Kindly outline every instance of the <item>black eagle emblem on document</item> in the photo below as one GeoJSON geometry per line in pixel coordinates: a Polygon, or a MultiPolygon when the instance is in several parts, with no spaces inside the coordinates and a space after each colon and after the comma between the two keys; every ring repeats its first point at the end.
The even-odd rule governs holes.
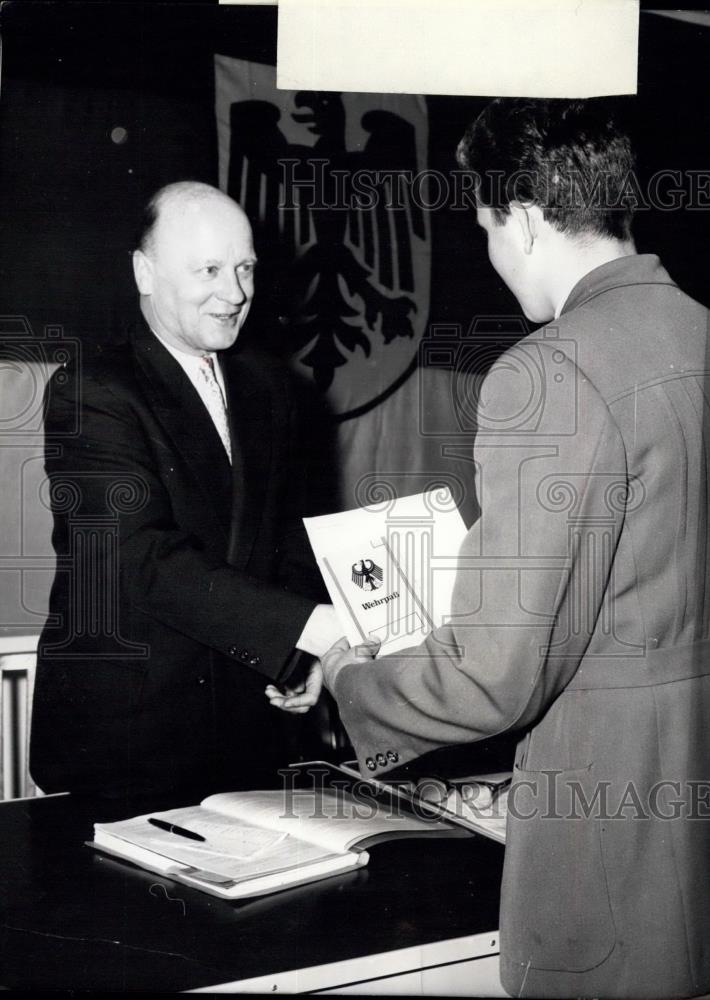
{"type": "Polygon", "coordinates": [[[383,571],[373,560],[367,559],[362,559],[352,565],[352,581],[359,587],[364,590],[373,591],[382,586],[383,578],[383,571]]]}
{"type": "Polygon", "coordinates": [[[346,147],[346,108],[340,92],[295,92],[290,113],[268,100],[242,100],[231,103],[228,193],[242,205],[255,226],[258,251],[278,254],[267,280],[277,287],[279,323],[289,334],[289,350],[311,373],[317,387],[328,391],[338,370],[360,352],[371,364],[380,363],[382,349],[406,337],[415,346],[428,308],[428,280],[417,280],[423,246],[428,244],[428,226],[421,205],[412,198],[412,177],[419,171],[415,126],[397,113],[379,108],[364,112],[357,123],[363,139],[355,149],[346,147]],[[305,138],[316,137],[313,144],[288,141],[295,128],[305,138]]]}

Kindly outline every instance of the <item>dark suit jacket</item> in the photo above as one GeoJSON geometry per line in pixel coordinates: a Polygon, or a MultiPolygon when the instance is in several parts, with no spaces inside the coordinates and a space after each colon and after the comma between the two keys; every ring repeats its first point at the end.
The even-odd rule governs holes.
{"type": "Polygon", "coordinates": [[[315,574],[299,522],[300,476],[293,454],[294,418],[285,379],[271,361],[237,354],[223,363],[231,423],[233,468],[230,464],[211,419],[181,367],[139,319],[130,340],[77,367],[57,370],[46,395],[46,464],[58,562],[47,623],[40,641],[32,721],[31,772],[43,790],[149,790],[176,786],[233,787],[262,780],[284,761],[279,713],[269,707],[262,689],[283,676],[294,644],[314,606],[315,574]]]}
{"type": "Polygon", "coordinates": [[[511,797],[501,909],[501,967],[503,984],[512,995],[548,997],[663,997],[696,995],[710,989],[710,646],[708,493],[709,427],[708,312],[677,289],[656,257],[637,255],[592,270],[572,291],[558,321],[528,337],[494,364],[482,389],[476,450],[481,517],[463,544],[450,625],[436,631],[414,655],[402,653],[342,668],[335,681],[335,695],[364,772],[381,773],[388,754],[406,762],[445,744],[465,743],[515,729],[521,733],[511,797]]]}

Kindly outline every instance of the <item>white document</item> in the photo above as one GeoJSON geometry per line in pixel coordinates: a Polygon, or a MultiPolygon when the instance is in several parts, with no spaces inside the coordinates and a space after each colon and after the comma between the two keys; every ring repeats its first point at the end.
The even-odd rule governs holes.
{"type": "Polygon", "coordinates": [[[303,519],[319,567],[348,641],[354,646],[371,636],[381,640],[381,654],[388,654],[420,643],[432,630],[445,622],[450,611],[459,550],[467,529],[447,487],[425,493],[387,500],[382,503],[336,514],[303,519]]]}

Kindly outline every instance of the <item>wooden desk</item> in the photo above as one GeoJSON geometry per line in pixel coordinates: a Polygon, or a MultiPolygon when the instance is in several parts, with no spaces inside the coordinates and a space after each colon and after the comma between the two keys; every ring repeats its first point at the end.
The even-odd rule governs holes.
{"type": "Polygon", "coordinates": [[[101,855],[85,846],[95,820],[108,820],[181,803],[154,800],[121,805],[59,796],[0,804],[0,985],[8,988],[173,991],[196,989],[278,992],[333,990],[357,993],[391,992],[490,995],[497,990],[498,908],[503,846],[477,836],[453,840],[407,840],[374,846],[368,867],[307,886],[241,903],[226,902],[101,855]]]}

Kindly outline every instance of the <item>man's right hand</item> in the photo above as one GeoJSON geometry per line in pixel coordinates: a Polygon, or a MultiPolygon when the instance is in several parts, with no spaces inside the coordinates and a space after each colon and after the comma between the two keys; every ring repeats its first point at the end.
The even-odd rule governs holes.
{"type": "Polygon", "coordinates": [[[287,686],[284,691],[280,691],[275,685],[268,685],[265,690],[265,694],[273,707],[292,714],[303,714],[316,704],[321,692],[323,680],[323,674],[320,662],[316,660],[312,665],[306,677],[294,687],[287,686]]]}

